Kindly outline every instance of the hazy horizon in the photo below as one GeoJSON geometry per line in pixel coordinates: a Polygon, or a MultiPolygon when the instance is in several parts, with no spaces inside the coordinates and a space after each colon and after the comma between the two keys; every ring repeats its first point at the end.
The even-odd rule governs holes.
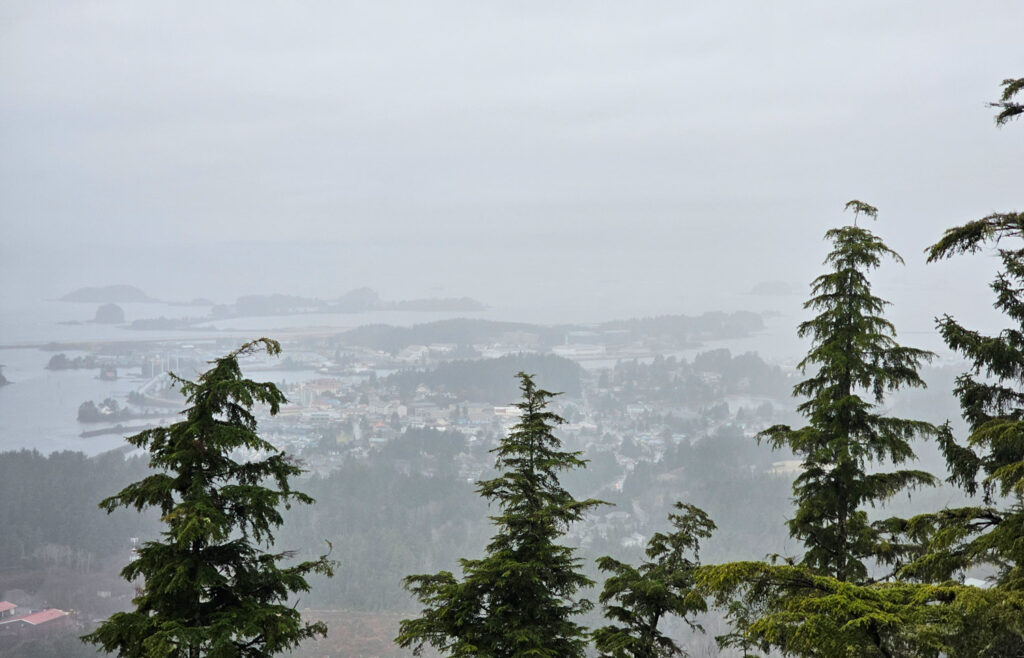
{"type": "Polygon", "coordinates": [[[9,2],[0,12],[0,132],[0,268],[5,300],[51,299],[80,286],[131,283],[160,298],[230,300],[240,295],[278,292],[326,297],[365,285],[390,298],[471,295],[492,306],[572,310],[604,317],[727,309],[757,281],[784,280],[800,292],[821,269],[824,230],[849,220],[841,206],[856,197],[881,208],[876,229],[909,263],[878,272],[884,296],[921,305],[922,326],[938,313],[976,309],[992,265],[981,258],[924,268],[922,251],[949,226],[1019,204],[1024,133],[993,128],[991,107],[1001,79],[1020,74],[1016,33],[1024,8],[1017,3],[932,3],[927,10],[878,2],[853,7],[742,4],[696,6],[515,5],[306,3],[284,9],[264,3],[142,7],[132,3],[9,2]]]}

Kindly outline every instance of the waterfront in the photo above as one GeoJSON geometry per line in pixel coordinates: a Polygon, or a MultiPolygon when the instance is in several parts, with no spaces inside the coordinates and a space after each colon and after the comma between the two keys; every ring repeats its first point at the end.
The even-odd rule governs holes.
{"type": "MultiPolygon", "coordinates": [[[[151,344],[161,341],[185,343],[215,340],[227,345],[265,335],[285,340],[292,336],[337,333],[352,327],[381,323],[404,326],[456,317],[472,317],[495,320],[519,320],[515,309],[494,308],[472,314],[458,313],[378,311],[346,314],[310,314],[238,318],[205,323],[195,330],[135,331],[118,326],[97,324],[87,321],[95,312],[96,304],[39,301],[7,304],[0,319],[0,362],[11,385],[0,389],[0,450],[33,448],[45,453],[57,450],[80,450],[92,455],[122,445],[122,438],[114,433],[85,439],[78,436],[83,430],[100,429],[95,425],[83,425],[76,421],[78,405],[87,400],[100,401],[107,397],[122,398],[142,384],[138,371],[124,371],[116,381],[99,380],[97,369],[52,371],[44,368],[54,352],[37,348],[50,343],[105,342],[151,344]]],[[[713,342],[672,353],[690,360],[697,352],[726,346],[735,354],[753,351],[787,368],[792,368],[807,348],[795,335],[795,328],[803,314],[796,296],[762,299],[745,296],[735,296],[722,303],[737,308],[744,301],[762,306],[773,305],[784,310],[766,318],[765,331],[750,336],[713,342]]],[[[148,303],[144,304],[123,304],[127,321],[150,317],[193,317],[207,314],[208,308],[148,303]]],[[[909,344],[934,350],[948,357],[934,331],[922,330],[924,323],[918,318],[912,331],[901,332],[901,336],[909,344]]],[[[559,312],[534,311],[529,318],[534,321],[565,322],[568,309],[560,308],[559,312]]],[[[580,361],[588,369],[612,367],[617,359],[608,357],[580,361]]],[[[293,381],[316,375],[312,372],[275,372],[272,377],[293,381]]],[[[83,353],[62,349],[70,358],[83,353]]]]}

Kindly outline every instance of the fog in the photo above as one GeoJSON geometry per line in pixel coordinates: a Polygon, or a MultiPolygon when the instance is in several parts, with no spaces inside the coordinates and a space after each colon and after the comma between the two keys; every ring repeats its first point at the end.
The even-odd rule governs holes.
{"type": "MultiPolygon", "coordinates": [[[[1002,80],[1024,75],[1024,3],[1014,1],[902,3],[436,2],[125,2],[13,0],[0,4],[0,519],[0,603],[76,611],[74,632],[11,639],[0,620],[0,655],[88,655],[74,636],[130,605],[133,587],[116,576],[138,539],[157,535],[154,515],[100,514],[94,503],[147,471],[125,446],[125,435],[177,421],[182,401],[167,372],[193,378],[243,341],[265,334],[283,341],[282,358],[248,360],[245,374],[277,384],[291,402],[279,417],[258,410],[260,434],[304,465],[300,486],[327,503],[289,512],[277,538],[304,560],[327,538],[345,559],[334,580],[317,579],[303,609],[330,622],[332,635],[304,655],[407,655],[393,646],[398,620],[416,607],[399,582],[412,572],[455,568],[458,556],[478,556],[492,527],[472,483],[494,472],[491,450],[511,432],[516,371],[537,372],[541,385],[565,392],[553,408],[568,419],[561,436],[592,463],[565,478],[574,495],[600,497],[618,506],[585,518],[569,538],[596,579],[594,559],[603,553],[636,558],[678,498],[705,507],[721,528],[706,546],[705,560],[760,559],[768,552],[797,557],[805,546],[787,533],[795,461],[752,440],[765,426],[802,422],[791,394],[809,343],[795,336],[810,282],[825,271],[826,231],[852,221],[843,204],[854,198],[879,207],[878,222],[859,217],[906,261],[883,263],[870,279],[903,343],[937,353],[921,374],[930,388],[889,394],[876,411],[965,429],[951,389],[964,364],[943,344],[934,323],[947,313],[984,332],[1004,327],[987,288],[1000,263],[989,253],[926,265],[925,252],[950,226],[1022,207],[1024,124],[992,125],[1002,80]]],[[[913,514],[962,502],[962,492],[945,486],[893,501],[883,513],[913,514]]],[[[701,637],[677,620],[667,626],[694,655],[715,655],[713,635],[729,630],[721,612],[710,612],[701,637]]],[[[945,478],[945,463],[932,443],[915,441],[920,467],[945,478]]]]}
{"type": "MultiPolygon", "coordinates": [[[[1018,3],[822,6],[749,2],[685,7],[671,3],[613,4],[308,3],[285,10],[272,3],[182,3],[156,8],[130,3],[6,2],[0,44],[0,219],[5,297],[53,298],[81,285],[133,283],[159,298],[209,297],[227,301],[244,294],[281,291],[328,297],[365,284],[388,296],[471,295],[492,306],[594,309],[607,316],[715,309],[717,298],[746,292],[758,280],[783,280],[802,287],[819,270],[824,229],[844,222],[842,203],[856,197],[881,208],[878,232],[909,260],[907,271],[893,275],[920,293],[964,279],[965,296],[987,277],[962,267],[923,269],[921,252],[949,226],[1019,202],[1021,131],[995,130],[986,104],[1020,61],[1017,28],[1024,14],[1018,3]]],[[[924,326],[939,309],[926,308],[924,326]]]]}

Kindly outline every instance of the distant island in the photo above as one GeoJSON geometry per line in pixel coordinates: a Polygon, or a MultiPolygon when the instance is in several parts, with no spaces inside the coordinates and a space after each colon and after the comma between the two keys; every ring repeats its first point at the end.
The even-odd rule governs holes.
{"type": "Polygon", "coordinates": [[[125,317],[123,309],[115,303],[105,303],[98,308],[95,314],[93,322],[103,324],[119,324],[124,323],[125,317]]]}
{"type": "Polygon", "coordinates": [[[396,354],[409,347],[437,344],[463,347],[484,343],[498,343],[515,347],[509,351],[552,350],[565,356],[596,355],[605,356],[631,345],[643,345],[645,350],[657,349],[664,350],[692,348],[710,340],[749,336],[765,329],[761,315],[745,311],[732,312],[708,312],[698,316],[670,315],[586,324],[539,325],[524,323],[461,318],[436,321],[409,327],[379,324],[362,326],[346,331],[338,337],[339,344],[362,347],[396,354]]]}
{"type": "Polygon", "coordinates": [[[94,355],[86,355],[69,358],[64,352],[52,355],[46,367],[47,370],[60,370],[91,369],[98,368],[99,364],[94,355]]]}
{"type": "Polygon", "coordinates": [[[373,311],[456,312],[476,312],[486,310],[486,305],[470,297],[434,298],[392,301],[382,300],[376,291],[369,288],[357,288],[333,299],[322,299],[283,294],[249,295],[240,297],[232,304],[221,304],[213,305],[208,316],[202,317],[174,318],[159,317],[134,320],[129,327],[136,330],[173,329],[189,329],[196,325],[213,321],[247,317],[331,313],[355,313],[373,311]]]}
{"type": "Polygon", "coordinates": [[[74,302],[82,302],[108,304],[142,302],[159,302],[159,300],[150,297],[140,289],[134,286],[122,284],[96,287],[84,287],[73,291],[61,297],[59,301],[74,302]]]}

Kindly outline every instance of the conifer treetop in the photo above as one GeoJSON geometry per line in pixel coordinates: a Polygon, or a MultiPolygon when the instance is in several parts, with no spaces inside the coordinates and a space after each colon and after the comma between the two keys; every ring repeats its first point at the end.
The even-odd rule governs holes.
{"type": "Polygon", "coordinates": [[[609,574],[599,598],[606,616],[612,623],[593,631],[595,645],[602,655],[617,658],[670,658],[689,655],[673,639],[659,630],[659,624],[669,615],[680,618],[694,631],[703,632],[703,628],[690,617],[696,614],[707,612],[705,597],[697,590],[695,576],[699,563],[700,541],[711,536],[716,526],[702,509],[678,501],[668,518],[673,530],[667,533],[654,533],[645,550],[648,560],[637,567],[623,563],[609,556],[600,557],[597,562],[600,570],[609,574]]]}
{"type": "MultiPolygon", "coordinates": [[[[768,652],[775,648],[785,655],[828,656],[897,656],[906,643],[900,631],[899,605],[907,596],[887,598],[885,592],[897,593],[888,576],[874,577],[871,568],[886,565],[894,571],[918,554],[919,544],[897,541],[908,522],[895,518],[872,522],[866,510],[907,489],[936,484],[936,478],[923,471],[903,468],[882,470],[914,460],[911,439],[935,436],[940,430],[928,422],[894,417],[880,406],[892,390],[925,386],[917,371],[933,354],[897,343],[895,327],[882,315],[888,303],[873,293],[868,274],[887,260],[903,260],[876,235],[863,227],[847,225],[825,232],[833,247],[824,261],[829,270],[812,281],[811,296],[804,306],[816,315],[798,326],[799,336],[812,339],[810,349],[799,365],[806,378],[794,386],[793,395],[805,399],[796,407],[807,421],[801,428],[775,424],[757,436],[772,447],[789,449],[801,459],[801,470],[793,482],[795,514],[788,522],[791,536],[805,544],[803,557],[759,562],[738,562],[697,568],[698,589],[715,598],[735,627],[732,632],[718,637],[719,645],[768,652]]],[[[875,218],[878,209],[860,201],[851,201],[846,207],[875,218]]]]}
{"type": "Polygon", "coordinates": [[[558,473],[586,465],[578,452],[563,451],[553,429],[565,421],[546,407],[555,394],[536,387],[531,375],[519,372],[521,417],[494,451],[499,476],[478,482],[477,491],[497,506],[497,513],[490,517],[496,530],[482,559],[460,559],[463,576],[457,579],[451,572],[408,576],[404,585],[424,606],[418,618],[402,620],[396,643],[419,655],[428,644],[448,656],[507,658],[530,656],[541,658],[583,658],[587,642],[587,631],[574,618],[594,607],[587,599],[577,597],[577,591],[594,583],[584,575],[573,548],[558,543],[570,524],[581,519],[587,510],[604,503],[596,500],[576,500],[559,484],[558,473]]]}
{"type": "MultiPolygon", "coordinates": [[[[811,348],[798,366],[808,376],[793,388],[794,395],[806,399],[796,408],[809,422],[798,430],[781,424],[762,431],[757,438],[777,449],[788,448],[803,459],[803,469],[793,485],[797,506],[796,516],[789,522],[791,534],[807,544],[804,564],[843,581],[862,582],[867,576],[867,560],[894,560],[878,526],[869,525],[863,506],[885,501],[903,489],[936,483],[928,472],[904,469],[888,473],[869,472],[870,465],[883,462],[899,465],[915,458],[909,441],[916,436],[934,436],[938,430],[928,422],[892,417],[876,407],[889,392],[906,387],[925,387],[917,369],[934,354],[898,344],[894,325],[882,315],[888,302],[873,294],[868,275],[887,258],[902,264],[902,258],[871,231],[850,224],[825,232],[833,247],[824,262],[830,269],[811,283],[811,297],[803,306],[818,313],[798,326],[798,336],[811,339],[811,348]]],[[[878,209],[856,199],[845,206],[875,217],[878,209]]]]}
{"type": "Polygon", "coordinates": [[[109,513],[121,507],[158,508],[165,527],[159,540],[145,541],[137,551],[137,558],[120,572],[127,581],[142,580],[132,611],[117,613],[83,639],[121,657],[197,658],[203,656],[262,658],[295,648],[304,639],[327,634],[322,622],[305,623],[287,598],[310,588],[305,577],[312,572],[332,576],[334,563],[325,555],[287,567],[278,564],[293,557],[292,551],[269,552],[274,530],[284,522],[279,509],[293,503],[312,504],[314,499],[291,488],[289,480],[303,471],[293,459],[257,435],[253,405],[266,405],[273,416],[287,399],[273,383],[257,383],[242,376],[238,358],[262,350],[274,356],[281,351],[278,342],[263,337],[211,362],[212,367],[193,382],[172,374],[187,402],[183,420],[166,427],[148,429],[127,439],[130,444],[149,452],[152,474],[99,503],[109,513]],[[246,461],[236,459],[237,451],[244,448],[247,453],[267,456],[246,461]]]}
{"type": "Polygon", "coordinates": [[[856,226],[858,216],[862,213],[866,216],[872,219],[877,220],[878,209],[872,205],[856,200],[851,200],[846,203],[843,210],[853,210],[854,214],[854,226],[856,226]]]}

